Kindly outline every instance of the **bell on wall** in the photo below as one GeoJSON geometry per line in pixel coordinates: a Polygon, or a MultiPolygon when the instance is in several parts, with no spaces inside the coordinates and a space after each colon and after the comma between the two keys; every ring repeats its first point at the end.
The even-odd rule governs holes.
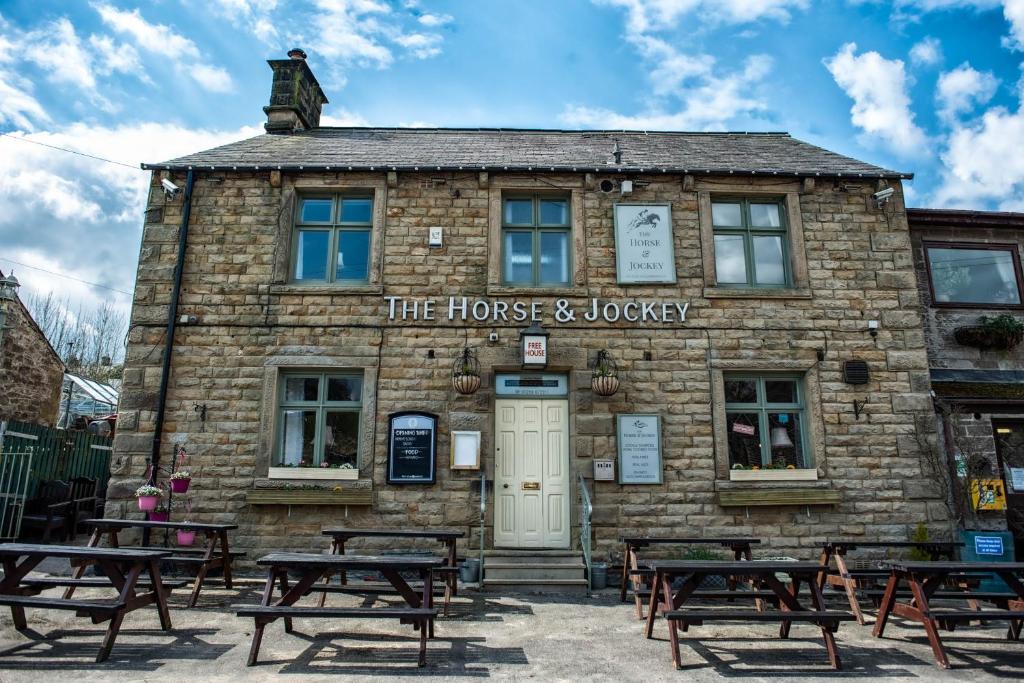
{"type": "Polygon", "coordinates": [[[479,362],[474,352],[467,345],[463,351],[456,359],[453,365],[452,376],[452,385],[459,394],[468,395],[475,393],[479,388],[481,383],[479,362]]]}
{"type": "Polygon", "coordinates": [[[790,448],[794,447],[794,444],[790,438],[787,428],[782,426],[772,428],[771,433],[771,446],[774,448],[790,448]]]}

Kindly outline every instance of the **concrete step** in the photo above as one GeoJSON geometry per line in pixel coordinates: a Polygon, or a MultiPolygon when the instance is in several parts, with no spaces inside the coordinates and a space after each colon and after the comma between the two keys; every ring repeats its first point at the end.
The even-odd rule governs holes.
{"type": "Polygon", "coordinates": [[[583,579],[555,579],[526,581],[517,579],[491,579],[485,578],[483,582],[483,589],[487,591],[507,593],[550,593],[563,594],[568,593],[583,594],[587,592],[587,581],[583,579]]]}
{"type": "Polygon", "coordinates": [[[485,576],[489,579],[529,580],[582,579],[585,575],[585,566],[580,562],[573,564],[556,564],[520,562],[514,563],[501,563],[488,561],[485,565],[485,576]]]}
{"type": "Polygon", "coordinates": [[[513,564],[517,563],[532,564],[568,565],[576,566],[582,564],[582,557],[580,551],[485,551],[484,561],[486,566],[492,563],[513,564]]]}

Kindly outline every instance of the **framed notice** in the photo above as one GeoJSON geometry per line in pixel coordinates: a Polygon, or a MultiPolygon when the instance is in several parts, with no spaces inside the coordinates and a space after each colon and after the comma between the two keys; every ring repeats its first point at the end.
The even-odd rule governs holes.
{"type": "Polygon", "coordinates": [[[422,412],[408,411],[390,414],[389,419],[388,460],[388,483],[399,484],[434,484],[436,475],[436,439],[438,418],[434,414],[422,412]]]}
{"type": "Polygon", "coordinates": [[[676,283],[676,278],[671,212],[669,204],[635,204],[619,203],[614,206],[617,282],[621,284],[676,283]]]}
{"type": "Polygon", "coordinates": [[[616,416],[619,480],[619,484],[662,484],[662,462],[660,416],[655,414],[621,414],[616,416]]]}
{"type": "Polygon", "coordinates": [[[451,469],[461,469],[478,470],[480,466],[480,451],[481,433],[477,431],[452,431],[451,436],[451,460],[450,465],[451,469]]]}

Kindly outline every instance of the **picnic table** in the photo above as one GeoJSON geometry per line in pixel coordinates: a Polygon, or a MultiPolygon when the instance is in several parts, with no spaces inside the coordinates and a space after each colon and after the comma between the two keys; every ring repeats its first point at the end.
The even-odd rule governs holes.
{"type": "MultiPolygon", "coordinates": [[[[714,537],[702,538],[680,537],[652,537],[636,535],[621,535],[619,541],[625,545],[623,565],[623,572],[620,591],[620,600],[626,602],[628,589],[632,586],[636,607],[637,619],[643,619],[643,600],[646,594],[643,577],[649,573],[641,564],[638,554],[639,549],[655,545],[716,545],[728,548],[732,551],[736,561],[743,559],[748,560],[752,559],[751,546],[760,543],[760,539],[752,538],[730,538],[714,537]]],[[[734,583],[730,581],[730,588],[734,583]]]]}
{"type": "Polygon", "coordinates": [[[821,566],[813,562],[779,561],[712,561],[656,560],[651,562],[655,577],[646,623],[646,638],[652,638],[655,617],[660,612],[668,624],[670,646],[673,663],[677,669],[681,667],[678,639],[678,628],[681,623],[684,632],[692,625],[700,625],[705,621],[737,621],[746,623],[769,621],[780,621],[779,638],[788,638],[792,621],[802,621],[812,623],[820,627],[830,662],[834,669],[841,669],[840,658],[833,634],[838,628],[838,622],[854,618],[846,612],[827,611],[817,578],[821,566]],[[709,576],[738,577],[750,578],[755,585],[766,586],[778,601],[779,610],[719,609],[682,609],[690,599],[694,597],[702,580],[709,576]],[[797,598],[802,581],[810,588],[811,607],[805,607],[797,598]],[[775,575],[780,573],[790,576],[790,583],[788,587],[775,575]],[[673,591],[673,581],[678,578],[684,579],[678,589],[673,591]]]}
{"type": "MultiPolygon", "coordinates": [[[[457,540],[465,536],[464,532],[453,529],[399,529],[333,527],[322,529],[322,534],[332,538],[331,553],[337,555],[344,555],[347,541],[356,538],[391,538],[414,539],[432,539],[445,545],[445,565],[439,571],[435,570],[435,574],[444,573],[444,613],[446,617],[451,597],[457,594],[457,540]]],[[[347,585],[347,574],[343,570],[340,574],[341,585],[347,585]]],[[[325,590],[320,596],[320,607],[324,606],[327,593],[325,590]]],[[[325,576],[325,585],[330,582],[331,574],[325,576]]]]}
{"type": "Polygon", "coordinates": [[[928,553],[932,561],[945,559],[952,561],[957,550],[963,546],[963,542],[907,541],[864,541],[863,540],[829,540],[823,543],[819,561],[823,569],[819,577],[819,587],[824,588],[825,584],[844,589],[857,622],[862,625],[866,623],[859,602],[857,592],[862,586],[875,580],[883,580],[889,577],[889,569],[849,569],[847,562],[847,553],[861,548],[918,549],[928,553]],[[830,562],[834,559],[836,566],[836,573],[829,572],[830,562]]]}
{"type": "Polygon", "coordinates": [[[285,633],[293,632],[292,617],[320,618],[397,618],[402,623],[412,624],[419,630],[420,640],[418,663],[420,667],[426,665],[426,640],[434,635],[433,623],[438,611],[433,608],[432,572],[445,565],[445,559],[436,557],[331,555],[292,553],[273,553],[258,560],[256,565],[268,567],[266,585],[259,605],[238,607],[237,616],[254,617],[256,626],[247,665],[255,666],[265,626],[278,619],[284,619],[285,633]],[[405,601],[406,607],[341,608],[335,607],[299,607],[294,604],[308,592],[320,578],[341,572],[367,570],[379,572],[405,601]],[[416,571],[423,583],[422,594],[417,594],[400,574],[407,571],[416,571]],[[290,585],[288,575],[290,571],[298,575],[295,582],[290,585]],[[275,585],[280,589],[280,596],[273,602],[275,585]]]}
{"type": "MultiPolygon", "coordinates": [[[[146,546],[140,549],[165,550],[172,551],[166,559],[177,564],[197,565],[198,569],[187,607],[195,607],[207,574],[211,569],[222,568],[226,588],[232,589],[232,559],[245,553],[230,550],[227,532],[238,528],[236,524],[208,524],[185,522],[168,522],[121,519],[89,519],[84,522],[93,528],[87,547],[99,547],[105,535],[110,547],[119,548],[118,534],[127,529],[154,529],[195,531],[204,535],[205,541],[199,548],[177,546],[170,548],[146,546]]],[[[83,576],[90,561],[85,561],[79,564],[74,573],[75,579],[83,576]]],[[[65,598],[72,598],[75,587],[70,585],[65,594],[65,598]]]]}
{"type": "Polygon", "coordinates": [[[10,606],[15,627],[19,632],[28,629],[25,608],[74,610],[79,616],[89,616],[94,623],[110,622],[96,659],[97,663],[105,661],[109,656],[126,613],[156,603],[162,629],[166,631],[172,629],[167,602],[170,585],[161,581],[159,562],[170,555],[170,551],[163,551],[32,544],[0,543],[0,556],[5,574],[0,584],[0,605],[10,606]],[[85,579],[83,585],[112,587],[118,591],[117,598],[102,600],[73,600],[62,597],[42,597],[38,594],[50,587],[67,585],[71,579],[28,578],[27,574],[46,558],[66,558],[72,560],[85,560],[95,563],[106,578],[105,582],[85,579]],[[148,584],[140,584],[139,580],[144,571],[150,576],[148,584]],[[140,588],[149,588],[147,592],[136,592],[140,588]]]}
{"type": "Polygon", "coordinates": [[[1006,638],[1019,641],[1024,614],[1024,583],[1020,580],[1024,574],[1024,563],[896,562],[892,567],[873,632],[874,637],[882,637],[888,618],[892,614],[920,623],[924,626],[938,666],[949,670],[950,665],[938,631],[940,627],[952,631],[957,623],[978,620],[1006,620],[1010,622],[1006,638]],[[978,571],[995,573],[1003,580],[1012,592],[999,597],[990,595],[984,598],[997,604],[998,609],[978,610],[974,609],[937,608],[930,603],[933,598],[941,599],[978,597],[979,593],[968,590],[959,595],[939,590],[952,574],[978,571]],[[910,590],[911,598],[905,602],[897,600],[900,584],[905,584],[910,590]]]}

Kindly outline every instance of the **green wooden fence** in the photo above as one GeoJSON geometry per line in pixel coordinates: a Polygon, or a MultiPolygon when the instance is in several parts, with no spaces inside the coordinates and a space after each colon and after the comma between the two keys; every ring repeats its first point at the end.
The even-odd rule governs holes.
{"type": "Polygon", "coordinates": [[[81,431],[71,431],[14,421],[6,422],[6,429],[3,435],[2,447],[3,453],[33,451],[32,472],[27,493],[30,498],[35,495],[39,482],[50,480],[66,480],[81,476],[98,479],[101,490],[108,481],[113,438],[95,435],[81,431]]]}

